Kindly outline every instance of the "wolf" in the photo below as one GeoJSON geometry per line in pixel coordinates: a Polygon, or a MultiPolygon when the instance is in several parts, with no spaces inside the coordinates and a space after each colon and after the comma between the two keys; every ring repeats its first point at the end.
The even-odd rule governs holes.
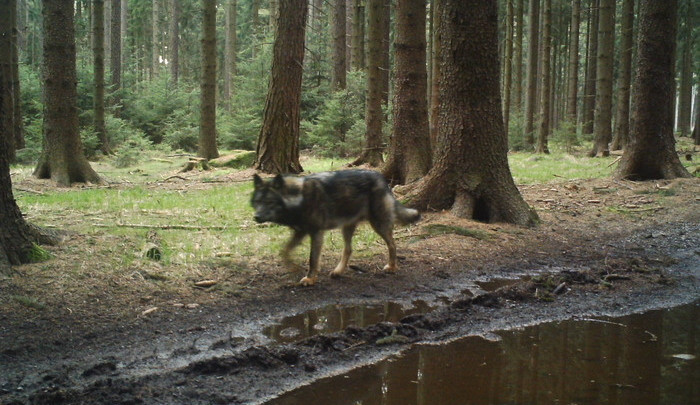
{"type": "Polygon", "coordinates": [[[299,283],[304,286],[314,285],[317,279],[324,232],[331,229],[341,228],[344,242],[344,247],[340,261],[330,275],[337,276],[347,270],[350,256],[352,252],[351,241],[358,224],[363,221],[368,221],[377,234],[381,236],[388,248],[389,258],[388,263],[383,269],[388,272],[395,272],[397,268],[396,246],[393,236],[394,224],[409,224],[420,220],[420,215],[417,210],[405,207],[395,198],[386,180],[380,173],[369,170],[340,170],[342,171],[324,172],[303,176],[279,175],[265,181],[255,173],[254,178],[254,190],[250,201],[255,211],[254,218],[257,223],[271,222],[287,226],[292,229],[292,236],[283,249],[281,254],[283,262],[288,268],[294,268],[290,258],[290,252],[301,243],[305,236],[310,235],[311,247],[308,271],[299,283]]]}

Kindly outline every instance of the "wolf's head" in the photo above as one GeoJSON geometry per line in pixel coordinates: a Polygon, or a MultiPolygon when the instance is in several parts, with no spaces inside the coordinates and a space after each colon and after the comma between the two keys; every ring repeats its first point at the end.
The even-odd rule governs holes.
{"type": "Polygon", "coordinates": [[[279,222],[283,219],[285,211],[285,204],[283,196],[284,192],[284,180],[282,176],[278,175],[274,178],[270,180],[264,180],[256,174],[254,176],[254,189],[251,200],[251,204],[255,210],[254,217],[255,221],[259,223],[268,222],[279,222]]]}

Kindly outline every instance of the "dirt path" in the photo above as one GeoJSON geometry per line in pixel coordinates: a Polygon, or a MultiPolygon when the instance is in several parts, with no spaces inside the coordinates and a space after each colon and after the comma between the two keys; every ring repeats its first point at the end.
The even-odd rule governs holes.
{"type": "Polygon", "coordinates": [[[257,403],[312,380],[365,364],[405,349],[415,342],[434,342],[575,316],[614,315],[676,305],[700,299],[700,186],[697,178],[669,183],[618,183],[600,180],[522,187],[526,199],[537,208],[544,222],[537,230],[461,221],[444,213],[427,215],[418,232],[399,235],[401,272],[388,276],[374,269],[382,264],[379,258],[360,260],[358,270],[336,281],[325,277],[313,288],[294,287],[274,263],[263,266],[239,297],[222,297],[194,308],[169,305],[135,318],[113,317],[105,307],[89,311],[77,301],[66,304],[81,313],[80,320],[49,308],[41,313],[0,311],[0,403],[185,403],[257,403]],[[428,314],[415,313],[389,322],[339,328],[337,332],[318,330],[291,343],[279,344],[263,334],[264,329],[288,316],[330,306],[357,308],[392,303],[409,309],[417,299],[427,304],[428,314]],[[478,282],[505,278],[516,280],[501,287],[478,282]],[[467,228],[480,232],[464,235],[454,233],[467,228]]]}

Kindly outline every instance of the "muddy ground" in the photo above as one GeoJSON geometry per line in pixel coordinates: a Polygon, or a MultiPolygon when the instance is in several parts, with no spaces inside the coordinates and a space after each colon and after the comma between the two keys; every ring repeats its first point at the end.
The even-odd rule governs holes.
{"type": "MultiPolygon", "coordinates": [[[[109,288],[92,292],[90,303],[75,294],[61,300],[52,283],[44,283],[47,306],[40,310],[12,304],[0,306],[0,403],[7,404],[134,404],[261,403],[295,387],[392,355],[418,342],[440,342],[466,335],[479,335],[552,320],[603,315],[618,315],[691,302],[700,299],[700,180],[696,178],[664,182],[624,182],[609,180],[579,180],[520,187],[525,199],[538,211],[543,223],[533,230],[502,224],[481,224],[451,217],[449,213],[427,213],[416,228],[397,231],[400,260],[398,275],[382,274],[383,256],[355,261],[355,270],[337,280],[323,276],[314,288],[296,287],[278,263],[256,263],[256,277],[237,281],[246,286],[235,295],[201,295],[195,305],[186,305],[193,296],[164,295],[150,298],[148,305],[160,309],[126,316],[126,309],[141,297],[138,291],[111,301],[109,288]],[[360,305],[392,302],[410,306],[416,299],[431,303],[432,311],[366,326],[349,326],[335,333],[322,333],[283,345],[267,338],[262,331],[284,317],[331,305],[360,305]],[[517,280],[496,290],[478,288],[476,282],[504,278],[517,280]]],[[[16,278],[0,280],[0,296],[20,289],[16,278]]],[[[82,245],[79,236],[68,240],[54,254],[82,245]]],[[[339,253],[325,250],[324,268],[331,269],[339,253]]]]}

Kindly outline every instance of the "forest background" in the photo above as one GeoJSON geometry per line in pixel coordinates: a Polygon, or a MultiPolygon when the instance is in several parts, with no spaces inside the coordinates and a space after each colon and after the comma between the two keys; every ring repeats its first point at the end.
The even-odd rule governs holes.
{"type": "MultiPolygon", "coordinates": [[[[194,0],[116,0],[104,2],[104,45],[106,65],[106,133],[118,167],[134,166],[146,158],[143,150],[197,152],[200,121],[200,83],[202,76],[202,2],[194,0]]],[[[504,116],[511,150],[567,150],[594,140],[594,115],[596,95],[596,66],[600,58],[596,28],[602,0],[553,0],[548,12],[539,1],[501,0],[499,4],[499,45],[504,116]],[[547,138],[536,140],[538,126],[546,118],[547,138]],[[540,107],[546,103],[549,112],[545,115],[540,107]],[[547,29],[551,41],[542,41],[547,29]],[[541,97],[546,82],[548,97],[541,97]],[[539,54],[528,55],[535,48],[539,54]]],[[[310,0],[301,106],[300,147],[321,156],[349,158],[360,155],[365,145],[365,113],[368,21],[365,1],[353,0],[330,1],[310,0]],[[343,19],[344,27],[334,22],[343,19]]],[[[219,148],[254,150],[260,131],[272,60],[276,3],[272,0],[229,0],[219,2],[216,13],[217,87],[216,131],[219,148]]],[[[42,82],[42,21],[40,0],[19,0],[16,15],[21,119],[16,124],[25,146],[17,148],[15,163],[34,164],[41,154],[43,125],[42,82]]],[[[614,4],[613,39],[611,100],[606,107],[614,128],[611,149],[621,149],[628,138],[630,91],[635,46],[631,46],[637,27],[633,0],[603,2],[614,4]]],[[[675,129],[680,136],[691,136],[692,123],[697,121],[698,109],[698,23],[692,0],[680,0],[676,60],[675,129]]],[[[94,125],[93,1],[79,0],[75,2],[78,97],[81,136],[85,154],[93,160],[102,155],[100,141],[94,125]]],[[[391,127],[393,56],[390,45],[395,39],[395,18],[383,18],[383,106],[385,117],[382,142],[387,145],[391,127]]],[[[435,54],[440,40],[434,33],[434,0],[427,5],[427,43],[428,91],[432,135],[435,130],[436,83],[435,54]]],[[[388,1],[382,12],[390,14],[393,9],[388,1]]],[[[607,153],[593,148],[591,155],[607,153]]],[[[695,144],[700,141],[695,129],[695,144]]]]}

